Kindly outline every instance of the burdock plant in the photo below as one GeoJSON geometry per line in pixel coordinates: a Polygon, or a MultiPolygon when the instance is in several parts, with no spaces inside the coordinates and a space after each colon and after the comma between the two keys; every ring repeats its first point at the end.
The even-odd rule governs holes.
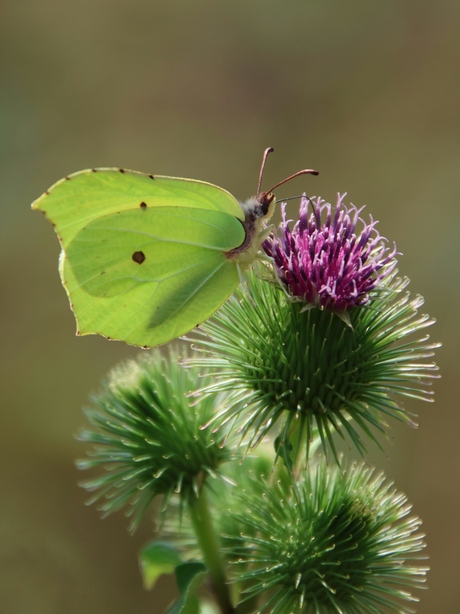
{"type": "Polygon", "coordinates": [[[278,613],[293,612],[325,612],[370,613],[381,612],[383,607],[403,612],[410,611],[405,604],[413,600],[407,590],[424,581],[425,568],[419,566],[419,553],[424,547],[421,534],[417,531],[420,521],[415,518],[407,518],[410,508],[404,495],[398,493],[379,475],[374,477],[372,471],[359,464],[341,472],[336,468],[329,469],[323,464],[313,463],[297,482],[291,474],[284,482],[266,485],[259,478],[247,483],[246,489],[239,494],[241,509],[233,514],[239,532],[225,537],[233,542],[229,550],[233,557],[234,577],[246,587],[243,594],[248,601],[256,602],[260,595],[258,611],[278,613]]]}
{"type": "Polygon", "coordinates": [[[319,198],[302,198],[298,221],[289,221],[283,204],[281,227],[267,236],[263,245],[266,255],[214,317],[203,325],[193,339],[193,348],[163,356],[157,351],[114,372],[87,412],[89,424],[79,436],[88,445],[88,457],[79,465],[96,473],[83,483],[105,514],[126,507],[134,529],[154,502],[164,540],[149,543],[139,556],[145,587],[151,588],[160,574],[175,572],[180,594],[169,613],[361,614],[383,612],[411,612],[426,571],[422,551],[424,545],[418,519],[412,516],[405,496],[366,466],[343,461],[336,442],[348,438],[363,457],[368,451],[367,440],[381,445],[390,419],[416,424],[403,404],[405,398],[432,400],[429,385],[437,370],[430,360],[435,347],[423,331],[434,321],[418,312],[424,300],[408,294],[408,280],[397,275],[397,249],[380,236],[372,219],[366,223],[360,210],[339,197],[335,207],[319,198]]]}

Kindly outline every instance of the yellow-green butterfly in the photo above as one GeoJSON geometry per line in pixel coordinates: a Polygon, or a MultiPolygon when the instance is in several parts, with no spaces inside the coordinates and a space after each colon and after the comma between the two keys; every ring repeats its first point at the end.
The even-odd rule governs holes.
{"type": "Polygon", "coordinates": [[[241,204],[224,189],[203,181],[146,174],[120,169],[94,169],[77,172],[59,181],[32,204],[32,208],[42,211],[54,226],[62,248],[59,267],[61,278],[77,321],[77,335],[96,334],[144,347],[157,346],[185,334],[211,316],[235,290],[240,280],[240,273],[252,264],[266,234],[265,222],[271,218],[275,204],[274,189],[294,177],[304,174],[318,174],[314,170],[306,169],[292,175],[265,192],[260,191],[263,170],[267,156],[274,149],[268,148],[264,153],[256,196],[241,204]]]}

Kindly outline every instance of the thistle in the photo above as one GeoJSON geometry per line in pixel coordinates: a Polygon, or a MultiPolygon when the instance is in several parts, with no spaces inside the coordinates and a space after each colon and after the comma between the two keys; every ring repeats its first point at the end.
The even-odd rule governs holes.
{"type": "Polygon", "coordinates": [[[307,219],[307,200],[302,201],[299,220],[291,232],[284,212],[279,239],[273,236],[264,243],[265,250],[272,255],[281,282],[266,283],[268,265],[247,276],[247,292],[241,290],[225,304],[215,317],[204,324],[197,345],[204,355],[195,362],[215,373],[215,379],[206,392],[224,391],[230,395],[225,406],[213,420],[216,425],[236,420],[242,434],[251,433],[251,444],[255,445],[276,427],[280,449],[294,448],[293,457],[297,458],[301,449],[308,449],[314,430],[318,429],[325,451],[331,450],[338,463],[338,455],[332,434],[348,435],[362,455],[366,450],[363,434],[378,443],[377,433],[385,433],[388,416],[414,426],[413,417],[405,410],[401,400],[406,396],[431,401],[430,383],[437,367],[426,359],[431,357],[437,344],[430,344],[422,331],[434,321],[418,311],[423,303],[421,297],[411,298],[406,291],[408,280],[396,277],[395,247],[390,251],[375,230],[375,222],[365,225],[362,235],[355,235],[360,211],[345,208],[340,197],[335,212],[319,198],[315,201],[313,214],[307,219]],[[325,212],[325,223],[321,222],[320,215],[325,212]]]}
{"type": "Polygon", "coordinates": [[[287,614],[368,614],[382,612],[382,608],[403,613],[414,612],[408,604],[419,600],[410,593],[423,583],[427,569],[422,563],[423,536],[419,531],[420,519],[408,516],[411,509],[405,496],[395,491],[382,475],[374,476],[373,471],[360,465],[353,465],[344,472],[319,465],[311,468],[297,484],[290,476],[273,486],[254,479],[239,496],[241,508],[232,514],[238,528],[237,533],[227,535],[229,556],[234,560],[234,580],[243,588],[243,596],[252,606],[249,611],[254,613],[287,614]]]}
{"type": "Polygon", "coordinates": [[[263,244],[265,252],[272,257],[280,280],[290,295],[301,300],[311,307],[315,306],[340,312],[365,304],[369,301],[370,295],[391,273],[396,265],[396,247],[390,250],[376,229],[376,223],[372,219],[368,225],[359,216],[364,207],[358,210],[353,204],[349,208],[343,204],[344,196],[339,195],[334,211],[331,205],[319,197],[313,200],[303,197],[300,205],[299,218],[291,232],[286,215],[286,203],[282,204],[282,223],[280,231],[281,237],[272,234],[263,244]],[[357,228],[359,221],[363,227],[361,233],[357,235],[357,228]],[[312,213],[308,216],[311,203],[312,213]]]}
{"type": "Polygon", "coordinates": [[[86,415],[91,426],[82,430],[77,438],[92,445],[87,458],[78,462],[80,469],[104,468],[101,476],[83,481],[82,486],[95,493],[89,502],[103,501],[99,509],[106,515],[123,507],[128,507],[128,515],[132,516],[131,529],[136,528],[142,516],[156,496],[162,495],[165,499],[164,506],[172,494],[178,494],[182,502],[190,502],[197,498],[202,484],[208,476],[215,477],[222,463],[229,460],[231,453],[223,444],[224,433],[215,434],[201,427],[211,416],[218,399],[210,397],[192,404],[188,394],[196,386],[197,370],[184,369],[178,362],[178,355],[171,351],[169,357],[162,357],[158,351],[121,365],[112,371],[103,390],[92,398],[92,407],[86,410],[86,415]]]}

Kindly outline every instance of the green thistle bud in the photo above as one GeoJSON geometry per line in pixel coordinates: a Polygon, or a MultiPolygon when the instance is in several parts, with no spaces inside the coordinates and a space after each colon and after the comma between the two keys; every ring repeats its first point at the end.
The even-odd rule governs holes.
{"type": "Polygon", "coordinates": [[[427,569],[420,565],[423,536],[418,530],[421,522],[416,518],[407,517],[410,509],[405,496],[393,490],[385,481],[383,475],[373,477],[373,471],[357,464],[342,473],[338,468],[330,470],[322,465],[310,470],[298,484],[290,477],[272,487],[255,478],[240,497],[241,511],[232,513],[240,532],[227,535],[231,558],[235,561],[233,579],[237,586],[243,586],[243,595],[251,604],[251,612],[277,614],[327,614],[331,613],[366,614],[388,611],[404,613],[413,612],[408,603],[419,600],[409,592],[423,583],[427,569]]]}
{"type": "Polygon", "coordinates": [[[357,306],[349,310],[346,322],[333,312],[315,308],[305,309],[303,303],[289,299],[279,285],[262,280],[254,274],[248,276],[247,292],[240,291],[225,304],[214,318],[204,324],[198,346],[204,353],[196,364],[208,367],[216,373],[216,382],[207,388],[207,392],[224,391],[230,393],[226,406],[214,420],[223,422],[238,416],[243,434],[252,431],[252,445],[257,444],[275,425],[282,426],[280,442],[296,441],[308,443],[317,428],[325,451],[330,447],[337,460],[337,454],[332,436],[335,431],[342,436],[345,431],[361,453],[367,451],[358,430],[377,442],[375,430],[384,432],[387,415],[413,425],[412,419],[397,400],[407,396],[431,401],[431,396],[427,388],[436,368],[434,364],[424,362],[437,345],[427,343],[428,337],[420,338],[420,331],[434,322],[428,316],[417,313],[424,301],[419,297],[412,299],[404,290],[409,282],[395,277],[394,273],[385,278],[366,306],[357,306]]]}
{"type": "Polygon", "coordinates": [[[85,488],[95,493],[89,503],[104,500],[100,508],[106,515],[129,504],[128,515],[132,516],[131,530],[135,528],[156,495],[163,495],[167,500],[174,493],[179,493],[182,502],[197,496],[201,485],[207,476],[215,476],[221,464],[231,457],[229,449],[223,447],[224,432],[217,435],[202,427],[210,418],[219,399],[215,395],[190,402],[189,394],[196,386],[198,375],[197,369],[185,369],[180,365],[176,354],[171,352],[168,359],[156,351],[151,354],[142,354],[137,361],[133,360],[113,370],[102,392],[92,398],[92,407],[85,412],[92,427],[82,430],[77,439],[92,444],[87,459],[78,462],[80,469],[103,468],[104,474],[82,483],[85,488]]]}

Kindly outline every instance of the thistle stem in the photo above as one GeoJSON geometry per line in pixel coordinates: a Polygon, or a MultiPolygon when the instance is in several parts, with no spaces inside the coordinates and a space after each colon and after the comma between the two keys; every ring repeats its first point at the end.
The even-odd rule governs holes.
{"type": "Polygon", "coordinates": [[[189,509],[192,522],[203,557],[211,579],[213,592],[220,607],[222,614],[234,614],[235,611],[231,603],[229,590],[227,585],[223,559],[219,550],[218,539],[213,526],[207,500],[204,489],[201,489],[199,497],[193,500],[189,505],[189,509]]]}
{"type": "Polygon", "coordinates": [[[307,437],[307,430],[303,422],[298,429],[295,437],[293,437],[293,442],[294,446],[295,456],[293,460],[293,472],[294,478],[297,482],[299,480],[301,472],[305,468],[307,453],[306,455],[307,437]]]}

